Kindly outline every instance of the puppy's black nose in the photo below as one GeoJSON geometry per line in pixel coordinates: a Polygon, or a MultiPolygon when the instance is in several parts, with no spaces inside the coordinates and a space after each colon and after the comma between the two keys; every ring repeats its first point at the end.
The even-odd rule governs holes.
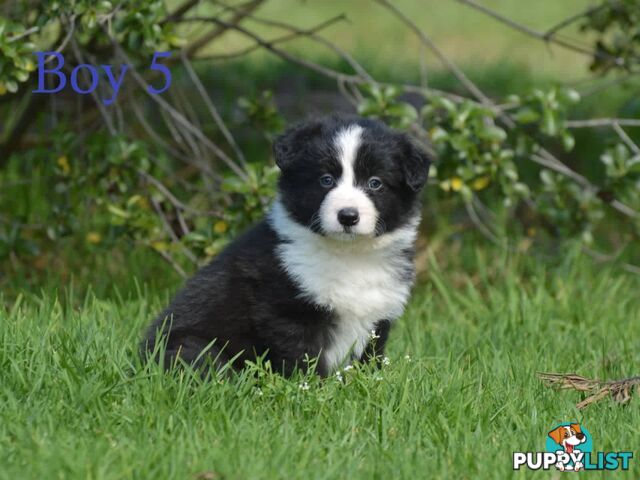
{"type": "Polygon", "coordinates": [[[349,207],[351,208],[344,208],[338,211],[337,217],[341,225],[349,227],[354,225],[358,223],[359,219],[359,214],[357,209],[349,207]]]}
{"type": "Polygon", "coordinates": [[[580,433],[576,433],[576,437],[578,440],[582,440],[585,436],[584,434],[579,432],[580,433]]]}

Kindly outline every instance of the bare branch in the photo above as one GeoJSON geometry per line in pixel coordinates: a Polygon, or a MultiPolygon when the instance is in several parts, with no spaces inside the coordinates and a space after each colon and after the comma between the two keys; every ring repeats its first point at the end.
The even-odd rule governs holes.
{"type": "Polygon", "coordinates": [[[635,127],[640,127],[640,119],[612,118],[595,118],[597,119],[579,120],[569,120],[564,123],[567,128],[583,128],[602,127],[607,126],[611,127],[616,124],[620,126],[635,127]]]}
{"type": "Polygon", "coordinates": [[[613,128],[618,135],[631,151],[636,155],[640,155],[640,148],[628,135],[618,123],[614,123],[613,128]]]}
{"type": "Polygon", "coordinates": [[[469,79],[455,63],[451,61],[419,27],[408,17],[394,5],[387,0],[374,0],[389,10],[412,30],[418,36],[422,43],[432,51],[444,65],[448,68],[473,96],[483,104],[488,105],[492,104],[491,100],[469,79]]]}
{"type": "MultiPolygon", "coordinates": [[[[346,18],[344,15],[339,15],[329,19],[311,28],[274,38],[268,42],[274,45],[284,43],[303,36],[308,36],[316,33],[346,18]]],[[[232,53],[222,54],[217,54],[197,57],[198,60],[227,60],[246,55],[261,48],[261,44],[255,43],[250,46],[232,53]]],[[[184,22],[193,20],[191,19],[183,19],[184,22]]]]}
{"type": "Polygon", "coordinates": [[[514,21],[505,16],[498,13],[491,9],[472,0],[456,0],[459,2],[469,6],[485,14],[514,29],[534,38],[541,40],[548,43],[553,43],[566,49],[591,57],[595,57],[604,58],[610,60],[620,67],[625,65],[624,59],[577,45],[568,41],[560,39],[554,36],[548,37],[543,33],[534,30],[527,26],[514,21]]]}
{"type": "Polygon", "coordinates": [[[187,279],[187,274],[177,262],[166,252],[152,247],[152,250],[158,253],[163,259],[169,263],[172,267],[183,279],[187,279]]]}
{"type": "Polygon", "coordinates": [[[570,16],[559,22],[555,25],[551,27],[543,34],[544,38],[548,40],[555,35],[558,31],[583,18],[604,8],[606,4],[602,4],[590,7],[582,11],[570,16]]]}
{"type": "Polygon", "coordinates": [[[199,38],[185,48],[183,53],[188,57],[192,57],[202,48],[210,42],[223,34],[230,28],[240,23],[244,18],[258,7],[265,0],[254,0],[245,4],[240,11],[235,13],[235,14],[229,22],[220,23],[217,28],[199,38]]]}
{"type": "Polygon", "coordinates": [[[193,69],[191,64],[186,56],[182,53],[181,58],[187,72],[208,109],[210,114],[221,132],[233,150],[241,164],[246,168],[246,161],[244,156],[224,122],[218,111],[208,95],[207,94],[199,78],[193,69]]]}
{"type": "Polygon", "coordinates": [[[221,217],[223,212],[213,210],[209,211],[204,211],[193,208],[185,204],[175,197],[168,188],[157,179],[150,174],[142,170],[138,170],[138,174],[158,189],[172,204],[176,208],[195,215],[202,216],[212,216],[221,217]]]}

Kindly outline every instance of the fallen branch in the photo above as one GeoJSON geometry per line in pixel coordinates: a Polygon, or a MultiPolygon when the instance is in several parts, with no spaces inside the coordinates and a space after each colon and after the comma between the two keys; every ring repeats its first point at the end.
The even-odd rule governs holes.
{"type": "Polygon", "coordinates": [[[614,381],[603,381],[595,379],[589,379],[573,373],[566,374],[548,373],[539,372],[538,376],[546,385],[562,389],[571,389],[592,394],[575,405],[578,409],[582,409],[609,396],[618,404],[626,404],[631,400],[634,388],[635,386],[636,394],[640,395],[640,376],[636,376],[614,381]]]}

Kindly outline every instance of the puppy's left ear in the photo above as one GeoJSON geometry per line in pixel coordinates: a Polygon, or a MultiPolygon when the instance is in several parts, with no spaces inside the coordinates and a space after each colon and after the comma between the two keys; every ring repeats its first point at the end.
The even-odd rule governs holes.
{"type": "Polygon", "coordinates": [[[429,169],[431,162],[431,158],[425,151],[406,135],[403,135],[404,148],[403,149],[403,168],[406,184],[415,192],[420,191],[426,182],[428,177],[429,169]]]}

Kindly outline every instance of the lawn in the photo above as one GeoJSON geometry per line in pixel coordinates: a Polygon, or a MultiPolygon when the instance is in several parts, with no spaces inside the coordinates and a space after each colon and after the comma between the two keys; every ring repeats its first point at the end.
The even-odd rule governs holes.
{"type": "MultiPolygon", "coordinates": [[[[421,258],[424,273],[406,313],[393,330],[388,352],[390,363],[381,370],[358,367],[326,380],[310,377],[287,380],[257,368],[236,378],[205,382],[184,371],[166,374],[137,362],[136,347],[142,328],[166,300],[167,293],[140,288],[137,293],[106,297],[51,290],[6,301],[0,320],[0,479],[77,479],[174,478],[186,479],[409,478],[504,478],[512,476],[511,458],[513,450],[544,450],[546,433],[560,421],[578,421],[589,428],[597,451],[637,450],[640,436],[640,398],[623,408],[607,399],[580,412],[573,405],[582,398],[579,393],[549,389],[536,378],[537,371],[572,372],[591,377],[618,378],[639,373],[640,279],[615,269],[603,268],[569,253],[559,265],[546,265],[530,256],[483,248],[464,255],[465,269],[453,264],[463,256],[452,250],[444,258],[421,258]]],[[[629,472],[606,475],[639,478],[640,464],[634,459],[629,472]]]]}

